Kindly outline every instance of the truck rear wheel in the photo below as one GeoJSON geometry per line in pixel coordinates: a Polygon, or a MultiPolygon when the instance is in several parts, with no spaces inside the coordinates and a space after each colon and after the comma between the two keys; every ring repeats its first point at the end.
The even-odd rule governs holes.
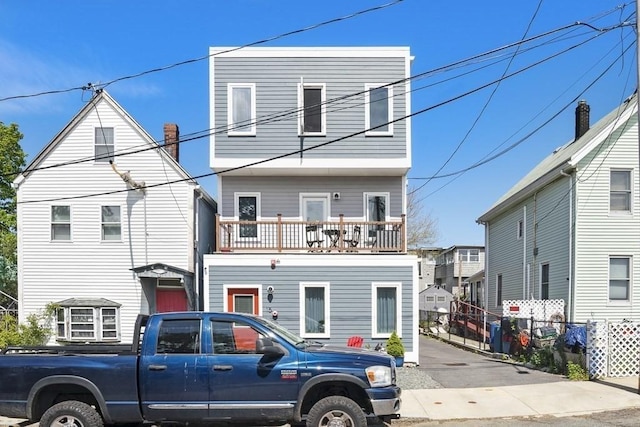
{"type": "Polygon", "coordinates": [[[343,396],[330,396],[319,401],[310,409],[307,419],[306,427],[366,427],[367,423],[365,415],[361,408],[352,400],[343,396]]]}
{"type": "Polygon", "coordinates": [[[77,401],[64,401],[50,407],[43,415],[40,421],[40,427],[103,427],[103,421],[99,413],[92,407],[85,403],[77,401]]]}

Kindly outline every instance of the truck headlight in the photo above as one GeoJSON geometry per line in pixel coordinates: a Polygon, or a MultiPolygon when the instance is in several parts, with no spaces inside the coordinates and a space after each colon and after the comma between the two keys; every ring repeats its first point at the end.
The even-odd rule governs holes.
{"type": "Polygon", "coordinates": [[[392,383],[391,372],[391,368],[388,366],[383,366],[371,366],[365,369],[366,374],[371,387],[379,387],[390,386],[392,383]]]}

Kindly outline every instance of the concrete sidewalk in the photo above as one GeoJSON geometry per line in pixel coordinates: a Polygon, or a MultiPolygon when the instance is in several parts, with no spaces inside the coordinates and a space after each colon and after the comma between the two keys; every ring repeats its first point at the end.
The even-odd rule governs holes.
{"type": "Polygon", "coordinates": [[[557,416],[569,416],[640,407],[640,396],[637,392],[638,386],[638,377],[605,382],[597,381],[572,381],[512,386],[453,389],[403,390],[401,413],[403,419],[416,418],[436,420],[495,418],[546,415],[557,416]]]}
{"type": "MultiPolygon", "coordinates": [[[[473,419],[488,418],[521,417],[542,415],[561,416],[569,416],[640,407],[640,394],[638,394],[638,377],[606,380],[602,381],[570,381],[498,387],[403,390],[402,396],[401,419],[413,418],[435,420],[473,419]]],[[[25,420],[7,418],[0,416],[0,427],[29,426],[25,420]]]]}

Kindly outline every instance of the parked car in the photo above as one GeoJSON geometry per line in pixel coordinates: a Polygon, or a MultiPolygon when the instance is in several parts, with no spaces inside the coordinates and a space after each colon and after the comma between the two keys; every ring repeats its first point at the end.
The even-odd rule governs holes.
{"type": "Polygon", "coordinates": [[[39,421],[41,427],[65,425],[79,427],[101,427],[105,425],[150,422],[173,422],[183,424],[197,422],[273,423],[315,426],[335,425],[330,421],[338,417],[344,426],[365,427],[368,417],[377,417],[386,422],[399,417],[401,389],[396,385],[396,365],[392,357],[371,350],[333,346],[305,340],[277,324],[261,317],[234,313],[179,312],[139,316],[132,346],[102,345],[19,347],[6,348],[0,356],[0,415],[39,421]]]}

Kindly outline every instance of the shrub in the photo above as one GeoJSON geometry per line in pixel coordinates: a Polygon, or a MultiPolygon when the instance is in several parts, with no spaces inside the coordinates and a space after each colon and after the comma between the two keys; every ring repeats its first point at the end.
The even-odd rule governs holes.
{"type": "Polygon", "coordinates": [[[569,380],[576,381],[589,381],[589,376],[585,369],[579,364],[571,361],[567,363],[567,376],[569,380]]]}
{"type": "Polygon", "coordinates": [[[395,331],[393,331],[386,344],[386,352],[390,355],[396,357],[403,357],[405,350],[402,342],[395,331]]]}
{"type": "Polygon", "coordinates": [[[30,346],[45,345],[51,335],[51,319],[56,309],[55,304],[48,304],[45,308],[44,312],[36,314],[32,314],[28,316],[25,323],[19,324],[16,318],[10,315],[5,315],[0,317],[0,348],[4,348],[10,346],[30,346]]]}

